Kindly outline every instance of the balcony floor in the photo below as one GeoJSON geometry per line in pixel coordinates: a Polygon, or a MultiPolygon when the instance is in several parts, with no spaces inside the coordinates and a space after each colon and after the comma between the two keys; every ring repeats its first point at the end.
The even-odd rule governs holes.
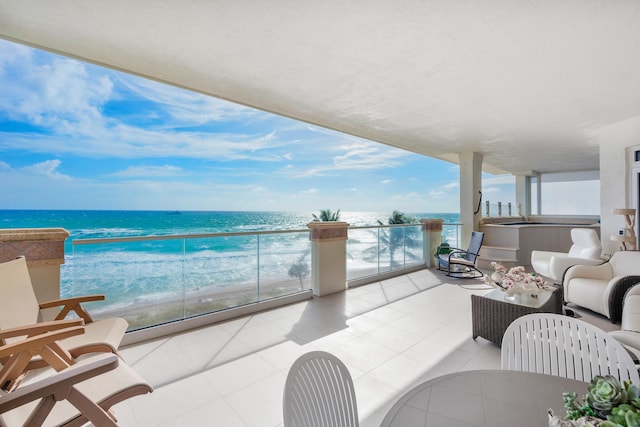
{"type": "Polygon", "coordinates": [[[123,348],[121,352],[124,358],[156,388],[151,395],[137,397],[116,406],[115,411],[122,426],[282,426],[282,395],[288,368],[298,356],[311,350],[324,350],[336,354],[349,368],[355,384],[361,427],[379,426],[386,412],[403,392],[426,379],[456,371],[474,369],[500,369],[500,348],[481,338],[472,340],[470,295],[489,292],[480,280],[450,279],[436,270],[427,269],[350,290],[345,292],[311,300],[123,348]]]}

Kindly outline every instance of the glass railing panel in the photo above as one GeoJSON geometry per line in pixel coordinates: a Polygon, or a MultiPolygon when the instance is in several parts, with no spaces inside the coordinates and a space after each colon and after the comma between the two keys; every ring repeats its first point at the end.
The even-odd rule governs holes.
{"type": "Polygon", "coordinates": [[[407,267],[418,264],[424,263],[425,261],[423,257],[423,243],[424,235],[422,232],[422,228],[419,224],[414,226],[409,226],[403,227],[404,233],[404,254],[405,261],[404,266],[407,267]]]}
{"type": "Polygon", "coordinates": [[[390,243],[391,239],[396,238],[388,231],[390,230],[379,226],[377,229],[378,239],[377,245],[378,255],[378,274],[386,273],[392,270],[394,261],[398,264],[398,255],[395,251],[393,246],[390,243]]]}
{"type": "Polygon", "coordinates": [[[356,228],[349,229],[347,245],[347,280],[353,280],[357,278],[370,276],[378,274],[379,270],[379,259],[378,238],[379,230],[376,228],[356,228]]]}
{"type": "Polygon", "coordinates": [[[443,224],[442,237],[442,242],[446,242],[452,247],[456,248],[460,248],[460,230],[461,224],[447,224],[443,224]]]}
{"type": "Polygon", "coordinates": [[[156,324],[165,323],[183,318],[183,299],[184,293],[182,276],[183,240],[170,240],[121,242],[107,244],[74,246],[73,255],[67,257],[65,267],[70,274],[71,280],[63,280],[61,284],[61,297],[94,294],[105,294],[105,301],[87,304],[87,308],[95,318],[117,316],[125,318],[130,323],[130,329],[136,329],[156,324]]]}
{"type": "Polygon", "coordinates": [[[258,275],[258,235],[241,235],[214,237],[192,238],[185,239],[185,256],[183,265],[184,295],[184,316],[187,318],[216,311],[257,302],[259,298],[257,283],[258,275]]]}
{"type": "Polygon", "coordinates": [[[259,300],[264,300],[291,294],[311,288],[311,244],[308,231],[291,233],[267,234],[259,234],[259,300]]]}
{"type": "Polygon", "coordinates": [[[292,294],[311,287],[311,246],[308,229],[276,232],[238,233],[225,233],[206,235],[149,236],[133,238],[89,239],[74,241],[73,249],[61,271],[61,293],[63,297],[100,293],[107,297],[104,302],[90,304],[88,308],[96,318],[111,316],[123,317],[130,323],[130,331],[253,303],[280,296],[292,294]]]}
{"type": "Polygon", "coordinates": [[[349,229],[349,238],[347,244],[347,281],[401,269],[414,265],[424,263],[422,251],[423,243],[423,234],[421,230],[421,225],[393,225],[395,226],[355,227],[349,229]]]}

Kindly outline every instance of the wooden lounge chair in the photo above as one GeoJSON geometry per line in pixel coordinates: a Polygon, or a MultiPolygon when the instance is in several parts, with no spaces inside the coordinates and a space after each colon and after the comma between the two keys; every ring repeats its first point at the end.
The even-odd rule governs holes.
{"type": "Polygon", "coordinates": [[[30,336],[50,329],[55,322],[64,319],[71,312],[75,312],[79,316],[75,324],[85,323],[85,333],[81,335],[70,337],[59,342],[60,346],[69,352],[73,357],[92,352],[111,352],[116,353],[122,339],[128,327],[128,323],[123,318],[108,318],[94,321],[90,315],[82,308],[81,303],[91,301],[104,300],[104,295],[94,295],[47,302],[39,304],[36,298],[32,285],[25,258],[20,258],[0,264],[0,330],[7,331],[12,331],[17,328],[38,323],[41,318],[40,309],[61,307],[55,321],[42,323],[36,328],[21,335],[5,336],[0,343],[9,343],[26,336],[30,336]]]}
{"type": "Polygon", "coordinates": [[[100,354],[88,355],[70,367],[59,352],[60,347],[56,344],[57,340],[81,335],[84,331],[82,325],[43,334],[0,347],[0,358],[5,359],[0,374],[3,390],[0,390],[0,425],[9,427],[18,426],[39,426],[43,424],[61,426],[80,426],[90,421],[96,426],[117,426],[115,417],[110,411],[112,406],[131,397],[152,392],[152,387],[117,356],[113,354],[100,354]],[[23,370],[33,354],[39,356],[51,366],[42,369],[27,371],[23,370]]]}

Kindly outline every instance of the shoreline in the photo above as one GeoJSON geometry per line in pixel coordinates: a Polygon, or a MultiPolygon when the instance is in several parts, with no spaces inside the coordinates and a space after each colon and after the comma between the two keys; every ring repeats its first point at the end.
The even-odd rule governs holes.
{"type": "MultiPolygon", "coordinates": [[[[212,287],[180,295],[166,296],[153,301],[133,302],[125,306],[107,306],[103,308],[89,310],[91,315],[96,319],[111,317],[123,317],[129,324],[129,330],[139,329],[215,312],[295,293],[311,287],[310,276],[302,281],[302,288],[299,279],[277,280],[260,285],[260,299],[258,299],[258,286],[254,284],[248,284],[226,287],[212,287]]],[[[366,277],[369,273],[374,274],[378,271],[373,268],[360,268],[357,277],[366,277]]]]}

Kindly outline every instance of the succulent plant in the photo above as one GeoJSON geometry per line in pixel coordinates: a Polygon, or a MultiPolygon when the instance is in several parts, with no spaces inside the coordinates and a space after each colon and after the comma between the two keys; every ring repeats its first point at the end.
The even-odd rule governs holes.
{"type": "Polygon", "coordinates": [[[558,419],[557,426],[614,427],[640,427],[640,388],[626,380],[622,385],[617,378],[610,375],[604,376],[595,376],[587,388],[587,393],[581,401],[576,393],[563,392],[563,399],[567,414],[565,421],[558,419]],[[563,425],[560,421],[567,423],[563,425]]]}
{"type": "Polygon", "coordinates": [[[606,427],[640,427],[640,415],[635,407],[631,405],[627,404],[622,404],[611,409],[611,414],[607,416],[607,422],[612,424],[602,424],[606,427]]]}
{"type": "Polygon", "coordinates": [[[601,418],[605,418],[615,406],[627,403],[627,392],[618,379],[610,375],[605,376],[595,376],[588,387],[588,391],[586,397],[586,401],[598,414],[601,418]]]}
{"type": "Polygon", "coordinates": [[[569,420],[576,420],[582,417],[589,416],[597,416],[597,413],[590,407],[588,403],[583,401],[579,400],[576,392],[571,393],[569,392],[564,392],[562,396],[564,404],[567,414],[566,418],[569,420]]]}

